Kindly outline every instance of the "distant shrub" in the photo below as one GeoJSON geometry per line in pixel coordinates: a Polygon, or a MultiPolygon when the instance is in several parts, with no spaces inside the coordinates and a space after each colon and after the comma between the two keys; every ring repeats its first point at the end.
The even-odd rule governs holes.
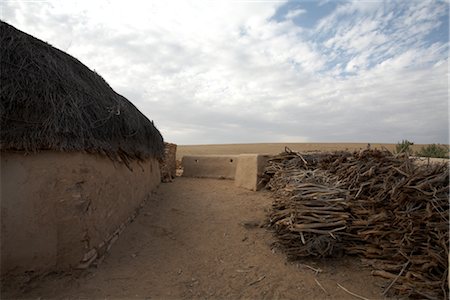
{"type": "Polygon", "coordinates": [[[406,153],[409,155],[413,154],[412,153],[412,150],[410,146],[414,145],[414,143],[407,140],[402,140],[402,142],[399,142],[396,146],[396,153],[406,153]]]}
{"type": "Polygon", "coordinates": [[[449,148],[446,146],[438,144],[431,144],[429,145],[421,148],[416,154],[418,156],[424,157],[443,158],[449,158],[449,148]]]}

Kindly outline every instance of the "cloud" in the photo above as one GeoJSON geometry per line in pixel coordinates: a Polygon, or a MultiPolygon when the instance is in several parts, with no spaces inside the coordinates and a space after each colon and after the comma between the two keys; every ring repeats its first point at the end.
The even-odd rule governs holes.
{"type": "Polygon", "coordinates": [[[291,10],[286,14],[285,18],[288,19],[292,19],[306,13],[307,11],[304,9],[294,9],[296,10],[291,10]]]}
{"type": "Polygon", "coordinates": [[[182,144],[251,142],[303,141],[394,142],[406,138],[419,143],[433,142],[448,143],[448,36],[430,41],[430,36],[441,30],[442,18],[448,16],[448,9],[444,3],[420,1],[408,2],[341,2],[333,12],[317,22],[317,26],[310,29],[299,28],[291,19],[315,13],[296,8],[287,12],[285,20],[277,21],[271,18],[284,3],[274,2],[235,2],[231,5],[225,2],[173,1],[113,1],[15,2],[6,1],[2,4],[1,19],[71,54],[103,76],[115,90],[124,95],[157,124],[166,140],[182,144]]]}

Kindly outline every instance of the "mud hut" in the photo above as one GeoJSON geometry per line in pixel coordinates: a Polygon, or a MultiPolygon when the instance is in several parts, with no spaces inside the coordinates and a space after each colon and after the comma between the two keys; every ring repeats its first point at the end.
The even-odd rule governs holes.
{"type": "Polygon", "coordinates": [[[152,122],[124,97],[116,93],[100,76],[73,57],[5,23],[0,21],[0,59],[1,193],[1,274],[37,273],[74,268],[84,268],[104,254],[124,227],[134,216],[142,203],[150,197],[152,191],[160,182],[159,160],[164,154],[163,138],[152,122]]]}

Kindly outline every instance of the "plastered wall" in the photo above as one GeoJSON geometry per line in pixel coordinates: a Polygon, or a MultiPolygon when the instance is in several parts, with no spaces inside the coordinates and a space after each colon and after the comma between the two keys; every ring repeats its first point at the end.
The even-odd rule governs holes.
{"type": "Polygon", "coordinates": [[[236,167],[235,184],[236,186],[245,188],[251,190],[256,191],[262,188],[261,182],[260,181],[265,168],[271,156],[262,154],[241,154],[238,158],[237,169],[236,167]]]}
{"type": "Polygon", "coordinates": [[[211,155],[185,156],[182,158],[183,176],[189,177],[222,178],[235,180],[235,185],[241,187],[251,190],[256,191],[260,189],[260,179],[264,169],[270,157],[269,155],[261,154],[243,154],[239,155],[211,155]]]}
{"type": "Polygon", "coordinates": [[[200,155],[198,156],[184,156],[182,159],[183,172],[183,176],[190,177],[219,178],[228,179],[234,179],[236,170],[238,155],[200,155]]]}
{"type": "Polygon", "coordinates": [[[151,197],[151,193],[160,182],[160,174],[159,163],[153,159],[142,162],[130,162],[131,170],[122,163],[114,162],[104,156],[80,153],[68,153],[48,151],[26,156],[22,153],[1,152],[1,274],[33,271],[38,273],[79,267],[85,265],[97,257],[102,255],[117,233],[121,231],[142,203],[151,197]]]}

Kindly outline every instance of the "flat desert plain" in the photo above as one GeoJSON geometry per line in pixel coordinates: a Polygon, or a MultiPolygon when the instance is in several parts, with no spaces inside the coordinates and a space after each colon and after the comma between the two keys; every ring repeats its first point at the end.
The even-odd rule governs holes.
{"type": "MultiPolygon", "coordinates": [[[[178,145],[177,150],[177,159],[181,159],[185,155],[229,155],[254,153],[277,154],[283,151],[287,147],[294,151],[303,152],[326,151],[339,151],[346,150],[351,151],[363,149],[367,149],[368,143],[254,143],[252,144],[223,144],[201,145],[178,145]]],[[[376,148],[381,149],[384,147],[391,151],[395,151],[396,144],[389,144],[371,143],[371,148],[376,148]]],[[[419,151],[424,145],[416,144],[412,146],[412,151],[419,151]]]]}

